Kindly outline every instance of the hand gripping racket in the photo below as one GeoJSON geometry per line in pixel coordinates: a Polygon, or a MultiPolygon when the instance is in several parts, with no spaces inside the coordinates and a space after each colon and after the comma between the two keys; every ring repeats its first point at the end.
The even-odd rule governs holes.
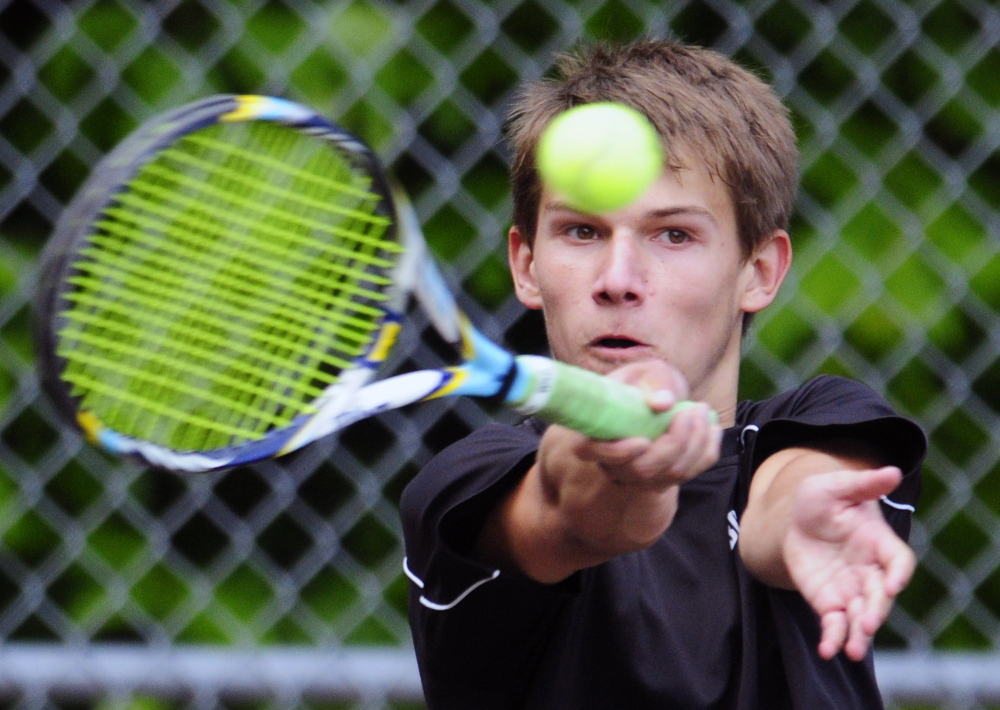
{"type": "Polygon", "coordinates": [[[173,471],[200,471],[226,468],[288,453],[361,419],[391,408],[449,395],[492,397],[523,413],[565,425],[597,438],[654,437],[666,429],[674,412],[653,413],[639,389],[544,357],[511,355],[477,331],[459,309],[427,251],[414,212],[399,190],[394,190],[373,152],[356,138],[305,107],[284,100],[255,96],[218,96],[190,104],[145,124],[102,161],[63,215],[44,257],[36,309],[36,331],[43,386],[60,409],[103,449],[173,471]],[[455,345],[463,364],[375,379],[401,328],[410,297],[414,295],[444,339],[455,345]]]}

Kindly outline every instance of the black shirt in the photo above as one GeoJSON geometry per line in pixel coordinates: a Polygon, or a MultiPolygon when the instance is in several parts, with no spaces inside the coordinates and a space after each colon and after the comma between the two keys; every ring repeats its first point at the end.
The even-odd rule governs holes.
{"type": "Polygon", "coordinates": [[[560,584],[548,586],[480,564],[468,555],[486,515],[532,465],[543,427],[532,420],[516,427],[494,425],[483,428],[439,454],[407,487],[402,501],[407,573],[413,583],[409,616],[428,707],[438,709],[546,708],[597,709],[689,708],[839,710],[882,707],[870,658],[855,664],[842,655],[825,662],[816,654],[820,631],[816,615],[798,593],[769,588],[750,577],[737,552],[739,520],[753,471],[767,456],[783,448],[848,436],[877,446],[886,462],[904,470],[904,481],[881,506],[890,525],[906,540],[919,489],[919,467],[927,445],[920,427],[898,415],[870,388],[844,378],[818,377],[799,389],[762,402],[742,402],[737,409],[735,426],[725,431],[721,456],[717,464],[680,488],[679,509],[669,529],[650,547],[581,571],[560,584]]]}

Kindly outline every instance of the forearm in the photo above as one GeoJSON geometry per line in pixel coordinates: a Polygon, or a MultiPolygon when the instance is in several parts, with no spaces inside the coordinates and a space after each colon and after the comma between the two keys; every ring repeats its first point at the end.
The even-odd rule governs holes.
{"type": "MultiPolygon", "coordinates": [[[[480,559],[503,568],[514,569],[538,581],[549,583],[561,581],[576,571],[602,563],[618,555],[646,548],[655,542],[670,525],[678,507],[678,485],[696,476],[718,460],[721,431],[710,415],[707,405],[684,410],[675,416],[667,432],[652,441],[640,437],[600,442],[560,426],[550,426],[541,440],[534,465],[511,494],[494,509],[485,522],[475,549],[480,559]]],[[[671,406],[671,401],[659,401],[659,409],[671,406]]]]}
{"type": "Polygon", "coordinates": [[[605,476],[593,476],[587,486],[571,485],[555,490],[544,482],[537,464],[506,499],[500,503],[487,519],[476,547],[477,557],[503,568],[512,569],[541,583],[556,583],[583,569],[603,563],[615,556],[647,547],[655,541],[670,524],[677,507],[677,487],[645,491],[638,495],[626,485],[613,482],[605,476]]]}
{"type": "Polygon", "coordinates": [[[755,482],[740,522],[739,551],[745,566],[757,579],[770,586],[787,589],[795,588],[783,553],[783,543],[791,522],[795,493],[802,480],[812,473],[785,470],[784,461],[779,461],[780,466],[769,485],[764,485],[762,480],[755,482]]]}

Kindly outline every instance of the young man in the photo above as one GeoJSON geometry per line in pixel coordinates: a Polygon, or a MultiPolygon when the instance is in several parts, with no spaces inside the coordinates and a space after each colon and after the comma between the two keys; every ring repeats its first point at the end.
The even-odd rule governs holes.
{"type": "Polygon", "coordinates": [[[820,377],[768,401],[736,403],[741,340],[748,319],[773,301],[792,260],[787,227],[797,181],[797,154],[787,113],[770,88],[717,53],[664,41],[645,41],[626,46],[593,48],[562,59],[560,78],[527,85],[512,113],[514,223],[509,236],[510,263],[517,295],[528,308],[542,310],[553,356],[647,389],[650,407],[664,410],[683,397],[703,404],[680,414],[657,440],[594,441],[567,429],[529,421],[517,427],[487,426],[440,454],[409,484],[402,501],[414,641],[429,708],[484,710],[495,708],[697,708],[837,710],[881,707],[870,651],[871,639],[916,565],[906,543],[926,441],[918,426],[898,416],[871,389],[843,378],[820,377]],[[636,202],[612,214],[581,214],[540,184],[532,159],[539,134],[554,116],[575,104],[614,100],[646,113],[662,138],[668,161],[658,181],[636,202]]]}

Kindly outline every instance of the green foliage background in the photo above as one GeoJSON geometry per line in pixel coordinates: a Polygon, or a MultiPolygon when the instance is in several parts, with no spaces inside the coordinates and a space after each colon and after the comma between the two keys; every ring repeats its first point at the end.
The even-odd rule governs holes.
{"type": "MultiPolygon", "coordinates": [[[[80,446],[50,415],[33,384],[29,303],[35,266],[57,216],[99,158],[147,117],[187,100],[217,92],[280,94],[313,105],[363,137],[387,159],[418,204],[431,247],[461,281],[473,307],[517,348],[543,348],[538,322],[520,313],[512,299],[503,243],[509,212],[506,151],[497,141],[504,108],[518,80],[545,72],[552,53],[579,39],[627,40],[647,33],[668,34],[726,51],[776,84],[791,106],[803,151],[802,192],[792,228],[797,264],[779,303],[760,318],[748,342],[742,395],[761,397],[822,371],[865,379],[926,426],[933,446],[925,471],[925,491],[913,540],[923,562],[891,625],[878,639],[885,648],[992,649],[1000,633],[1000,571],[994,555],[1000,510],[1000,462],[995,425],[1000,415],[1000,362],[996,348],[1000,306],[998,107],[1000,96],[997,8],[989,3],[858,0],[850,5],[816,2],[653,3],[644,0],[428,2],[365,0],[331,3],[182,0],[153,11],[154,4],[100,0],[61,5],[12,0],[0,8],[0,265],[0,476],[0,630],[10,640],[66,639],[45,613],[16,613],[26,580],[34,580],[77,638],[220,643],[407,643],[377,612],[348,624],[342,616],[368,592],[340,568],[324,566],[293,593],[283,586],[318,544],[300,516],[278,512],[247,535],[268,555],[272,568],[239,561],[219,566],[234,545],[216,517],[189,504],[216,496],[229,510],[235,525],[251,520],[275,488],[264,471],[247,471],[194,481],[118,468],[80,446]],[[177,518],[168,540],[149,536],[139,518],[113,509],[126,498],[138,501],[153,518],[177,518]],[[293,613],[298,604],[335,630],[318,634],[293,613]],[[100,570],[128,581],[110,584],[100,570]]],[[[336,515],[358,492],[348,473],[328,461],[290,484],[318,521],[336,515]]],[[[400,553],[396,531],[377,515],[362,515],[340,540],[359,568],[376,569],[400,553]]],[[[469,429],[468,421],[444,412],[422,435],[421,453],[392,472],[380,491],[392,504],[422,459],[469,429]]],[[[387,426],[375,422],[352,429],[341,440],[357,461],[377,463],[387,426]]],[[[381,603],[405,616],[406,581],[400,573],[381,590],[381,603]]]]}

